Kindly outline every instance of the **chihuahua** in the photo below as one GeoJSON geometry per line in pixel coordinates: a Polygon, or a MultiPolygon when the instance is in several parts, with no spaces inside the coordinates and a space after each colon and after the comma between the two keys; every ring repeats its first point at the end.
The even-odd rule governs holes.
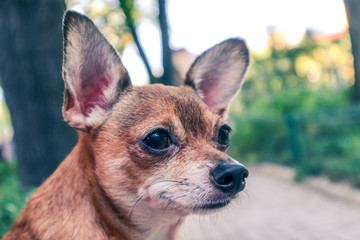
{"type": "Polygon", "coordinates": [[[245,186],[245,179],[248,175],[246,168],[226,154],[229,143],[230,126],[225,122],[229,104],[241,87],[249,62],[248,48],[243,40],[235,38],[227,40],[207,50],[198,57],[191,66],[182,87],[175,87],[156,84],[139,87],[132,86],[128,73],[116,52],[90,19],[73,11],[66,11],[63,22],[64,46],[63,77],[65,84],[63,115],[68,124],[78,130],[79,141],[72,151],[51,176],[38,188],[16,220],[11,230],[4,236],[3,240],[22,239],[114,239],[129,240],[152,239],[174,239],[177,229],[186,215],[215,211],[227,205],[245,186]]]}

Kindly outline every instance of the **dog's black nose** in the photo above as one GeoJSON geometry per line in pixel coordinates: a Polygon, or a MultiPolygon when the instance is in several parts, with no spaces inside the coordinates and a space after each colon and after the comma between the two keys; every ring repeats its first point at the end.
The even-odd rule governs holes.
{"type": "Polygon", "coordinates": [[[225,163],[221,163],[213,169],[211,173],[213,180],[215,186],[223,192],[228,193],[235,194],[241,191],[245,188],[245,184],[246,184],[245,180],[248,176],[248,170],[244,167],[240,165],[234,164],[225,163]]]}

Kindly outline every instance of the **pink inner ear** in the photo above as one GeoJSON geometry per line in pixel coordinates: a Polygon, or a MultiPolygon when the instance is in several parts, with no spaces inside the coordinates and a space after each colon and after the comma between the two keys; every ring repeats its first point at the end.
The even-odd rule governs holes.
{"type": "Polygon", "coordinates": [[[203,101],[209,106],[211,110],[217,114],[221,115],[224,111],[226,109],[219,109],[219,103],[225,99],[223,99],[222,90],[216,85],[218,81],[218,80],[213,78],[209,76],[208,78],[207,76],[207,81],[204,81],[200,82],[198,87],[199,89],[202,93],[203,101]]]}
{"type": "Polygon", "coordinates": [[[216,97],[214,93],[210,91],[209,91],[206,89],[203,90],[203,96],[204,94],[203,99],[204,97],[203,101],[209,106],[212,107],[215,103],[215,97],[216,97]]]}
{"type": "Polygon", "coordinates": [[[224,108],[220,109],[218,107],[219,96],[217,96],[217,93],[213,91],[204,91],[204,95],[203,100],[210,108],[213,112],[219,115],[221,115],[223,114],[225,110],[224,108]]]}
{"type": "Polygon", "coordinates": [[[89,116],[92,110],[96,105],[104,109],[108,109],[108,103],[106,98],[104,92],[109,86],[112,80],[110,76],[106,71],[106,67],[105,64],[94,64],[97,66],[94,68],[84,67],[81,72],[81,89],[78,89],[79,93],[79,97],[78,101],[80,102],[80,107],[82,112],[85,116],[89,116]]]}

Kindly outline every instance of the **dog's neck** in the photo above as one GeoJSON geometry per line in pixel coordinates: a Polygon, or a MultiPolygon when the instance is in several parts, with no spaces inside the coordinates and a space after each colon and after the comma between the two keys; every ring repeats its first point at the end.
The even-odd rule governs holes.
{"type": "Polygon", "coordinates": [[[161,211],[159,212],[149,209],[141,204],[135,209],[119,208],[119,206],[115,206],[102,188],[95,173],[96,164],[93,152],[91,147],[89,135],[80,132],[78,145],[80,152],[77,157],[78,159],[79,166],[83,171],[89,186],[89,194],[91,199],[99,222],[108,236],[114,236],[118,239],[169,239],[174,239],[175,237],[177,227],[181,224],[183,218],[171,216],[165,216],[161,211]]]}

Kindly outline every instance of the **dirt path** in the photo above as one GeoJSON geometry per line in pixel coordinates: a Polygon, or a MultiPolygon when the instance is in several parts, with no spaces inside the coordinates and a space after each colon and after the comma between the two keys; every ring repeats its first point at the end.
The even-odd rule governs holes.
{"type": "Polygon", "coordinates": [[[250,168],[250,175],[246,189],[238,201],[234,203],[221,213],[213,215],[191,217],[186,220],[184,228],[180,230],[181,239],[188,240],[290,240],[296,239],[303,240],[360,240],[360,205],[353,201],[345,200],[304,184],[291,182],[291,173],[284,171],[275,172],[276,168],[266,169],[254,166],[250,168]]]}

